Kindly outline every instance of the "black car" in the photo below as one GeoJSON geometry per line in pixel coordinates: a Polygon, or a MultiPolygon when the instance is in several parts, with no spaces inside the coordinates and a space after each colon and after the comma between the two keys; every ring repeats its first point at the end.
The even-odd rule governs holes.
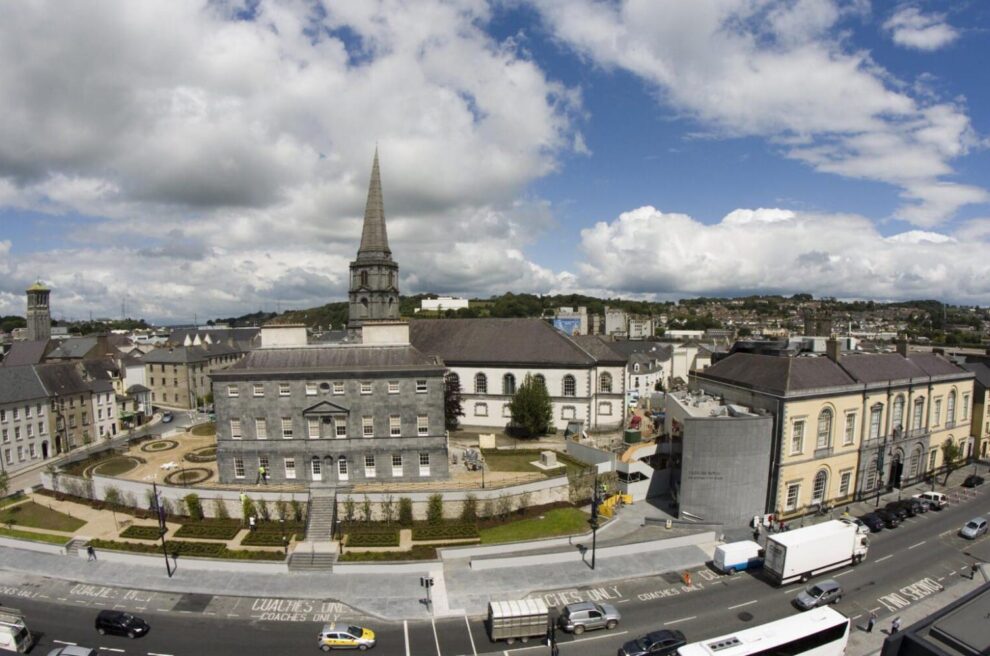
{"type": "Polygon", "coordinates": [[[681,631],[664,629],[652,632],[634,640],[626,642],[617,652],[617,656],[663,656],[675,654],[678,648],[686,644],[685,636],[681,631]]]}
{"type": "Polygon", "coordinates": [[[95,622],[95,628],[100,635],[112,634],[117,635],[123,635],[133,639],[145,635],[150,628],[146,621],[129,613],[111,610],[102,610],[98,615],[95,622]]]}
{"type": "Polygon", "coordinates": [[[983,477],[975,474],[970,474],[972,475],[967,476],[962,485],[963,487],[972,488],[982,485],[985,482],[983,477]]]}
{"type": "Polygon", "coordinates": [[[886,526],[884,521],[877,513],[869,513],[858,518],[870,529],[871,532],[880,532],[886,526]]]}
{"type": "Polygon", "coordinates": [[[898,527],[900,523],[900,518],[897,513],[892,512],[884,508],[879,508],[873,512],[882,519],[886,528],[890,529],[898,527]]]}
{"type": "Polygon", "coordinates": [[[888,502],[884,507],[885,511],[895,514],[900,521],[905,520],[910,514],[908,508],[902,505],[897,501],[888,502]]]}

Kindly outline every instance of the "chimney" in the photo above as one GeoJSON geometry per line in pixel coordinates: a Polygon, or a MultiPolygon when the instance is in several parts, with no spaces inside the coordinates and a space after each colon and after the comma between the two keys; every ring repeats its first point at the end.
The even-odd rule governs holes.
{"type": "Polygon", "coordinates": [[[908,354],[908,341],[905,339],[901,339],[903,340],[898,341],[896,347],[896,352],[903,357],[907,358],[908,354]]]}
{"type": "Polygon", "coordinates": [[[839,341],[833,336],[826,341],[826,354],[828,358],[837,363],[838,363],[841,350],[839,341]]]}

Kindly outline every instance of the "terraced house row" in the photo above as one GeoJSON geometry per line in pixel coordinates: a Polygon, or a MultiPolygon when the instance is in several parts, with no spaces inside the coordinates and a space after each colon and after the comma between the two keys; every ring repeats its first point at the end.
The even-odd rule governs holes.
{"type": "Polygon", "coordinates": [[[970,434],[975,375],[936,353],[909,353],[904,343],[892,354],[841,353],[837,341],[830,340],[826,357],[797,357],[736,353],[693,375],[693,385],[728,402],[759,409],[773,416],[766,510],[786,519],[825,505],[836,506],[924,479],[944,466],[944,445],[949,442],[960,449],[960,458],[987,457],[990,440],[978,430],[970,434]]]}

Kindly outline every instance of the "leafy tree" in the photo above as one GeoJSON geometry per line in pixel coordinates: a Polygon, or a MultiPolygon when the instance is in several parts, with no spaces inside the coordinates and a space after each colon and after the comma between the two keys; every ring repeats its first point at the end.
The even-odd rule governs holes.
{"type": "Polygon", "coordinates": [[[961,446],[954,444],[951,439],[947,439],[941,446],[943,457],[943,466],[945,470],[945,479],[942,484],[946,486],[949,475],[964,464],[961,458],[962,454],[962,450],[961,446]]]}
{"type": "Polygon", "coordinates": [[[552,406],[549,394],[545,386],[528,374],[510,401],[510,409],[512,424],[520,429],[527,436],[538,436],[546,433],[552,424],[552,406]]]}
{"type": "Polygon", "coordinates": [[[400,497],[399,502],[399,523],[403,526],[411,526],[413,523],[413,505],[412,500],[408,497],[400,497]]]}
{"type": "Polygon", "coordinates": [[[477,520],[478,512],[478,504],[477,497],[473,494],[468,494],[463,502],[461,512],[461,521],[468,523],[473,523],[477,520]]]}
{"type": "Polygon", "coordinates": [[[343,503],[344,513],[344,521],[350,522],[354,520],[356,507],[355,501],[349,496],[345,498],[343,503]]]}
{"type": "Polygon", "coordinates": [[[456,374],[447,374],[444,379],[444,396],[445,428],[449,430],[456,430],[459,426],[459,422],[458,417],[464,416],[462,404],[460,380],[456,374]]]}
{"type": "Polygon", "coordinates": [[[225,502],[222,498],[218,497],[214,499],[214,516],[218,519],[229,519],[229,512],[227,506],[225,502]]]}
{"type": "Polygon", "coordinates": [[[370,498],[365,494],[360,507],[361,517],[362,521],[366,523],[371,522],[372,518],[372,508],[370,498]]]}
{"type": "Polygon", "coordinates": [[[0,471],[0,497],[4,497],[7,496],[9,489],[9,474],[5,471],[0,471]]]}
{"type": "Polygon", "coordinates": [[[203,519],[204,515],[202,505],[199,497],[196,493],[187,494],[184,499],[190,518],[197,520],[203,519]]]}
{"type": "Polygon", "coordinates": [[[382,520],[387,524],[392,523],[395,519],[396,505],[394,499],[391,495],[387,495],[381,503],[382,520]]]}
{"type": "Polygon", "coordinates": [[[245,524],[248,524],[250,517],[255,516],[255,507],[254,503],[250,497],[245,494],[242,498],[242,508],[243,520],[245,524]]]}
{"type": "Polygon", "coordinates": [[[427,511],[427,522],[430,524],[438,524],[443,522],[443,496],[439,493],[434,493],[428,498],[427,511]]]}

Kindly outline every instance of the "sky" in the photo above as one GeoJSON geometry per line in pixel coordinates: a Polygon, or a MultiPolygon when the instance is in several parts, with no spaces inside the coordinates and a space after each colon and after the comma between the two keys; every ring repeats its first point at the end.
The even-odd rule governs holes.
{"type": "Polygon", "coordinates": [[[51,287],[54,318],[129,317],[175,323],[312,306],[346,299],[348,263],[356,256],[372,158],[378,148],[390,242],[404,294],[574,293],[663,300],[710,295],[810,293],[847,299],[899,300],[929,298],[970,305],[990,305],[990,81],[986,67],[990,4],[977,0],[910,2],[854,0],[336,0],[321,3],[296,0],[95,0],[81,4],[38,0],[5,4],[0,22],[0,314],[24,314],[24,290],[39,278],[51,287]]]}

